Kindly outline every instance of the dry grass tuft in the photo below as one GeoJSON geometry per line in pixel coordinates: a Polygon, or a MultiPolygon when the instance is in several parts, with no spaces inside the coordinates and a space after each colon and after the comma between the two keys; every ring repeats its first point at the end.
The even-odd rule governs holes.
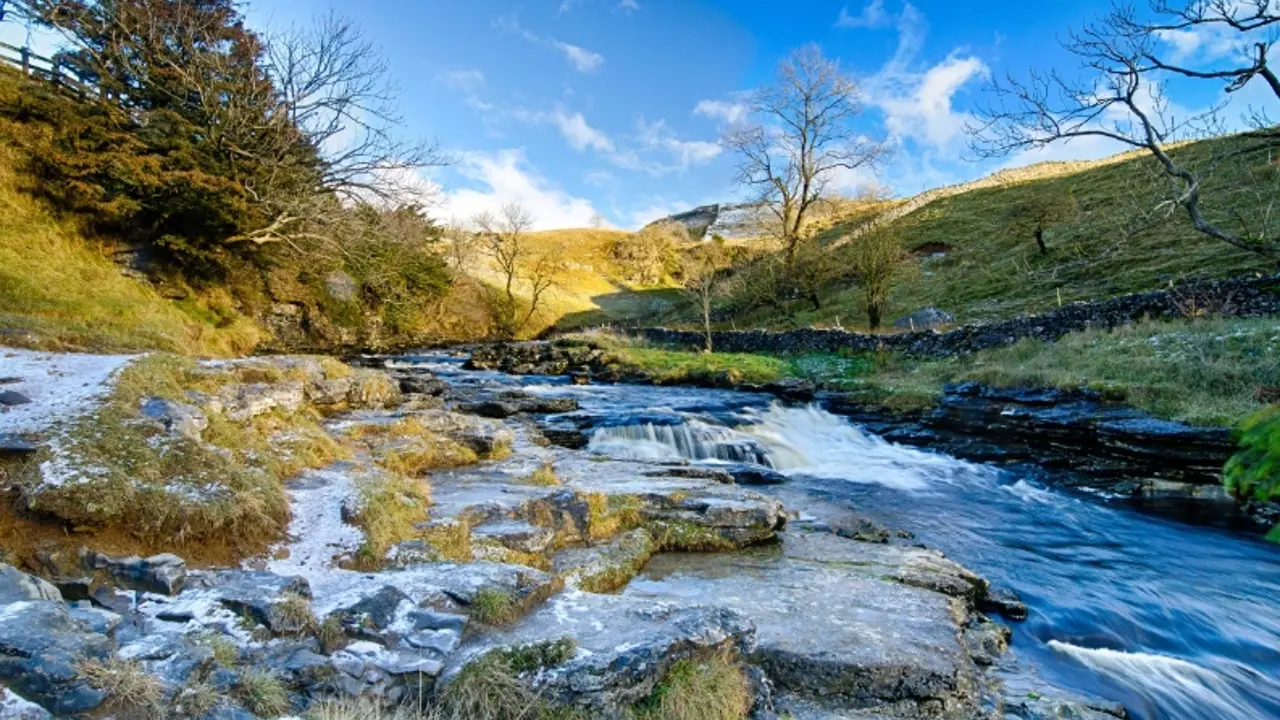
{"type": "Polygon", "coordinates": [[[399,543],[417,537],[419,533],[415,526],[426,521],[430,500],[430,487],[425,480],[391,472],[380,472],[357,479],[356,484],[359,495],[358,513],[350,520],[364,531],[365,541],[360,550],[360,560],[371,568],[380,566],[390,548],[399,543]]]}
{"type": "Polygon", "coordinates": [[[521,480],[523,484],[549,487],[560,486],[562,483],[555,474],[553,462],[548,461],[542,465],[532,473],[521,480]]]}
{"type": "Polygon", "coordinates": [[[584,497],[588,505],[588,533],[593,540],[603,540],[611,538],[621,532],[637,527],[642,523],[640,498],[633,495],[606,495],[602,493],[585,493],[584,497]]]}
{"type": "Polygon", "coordinates": [[[106,660],[88,660],[79,667],[80,673],[90,685],[104,692],[110,705],[128,716],[154,718],[164,717],[164,686],[159,678],[149,673],[136,661],[111,658],[106,660]]]}
{"type": "Polygon", "coordinates": [[[673,664],[651,696],[636,706],[635,713],[638,720],[742,720],[750,712],[753,702],[750,684],[742,665],[723,651],[700,659],[685,659],[673,664]]]}

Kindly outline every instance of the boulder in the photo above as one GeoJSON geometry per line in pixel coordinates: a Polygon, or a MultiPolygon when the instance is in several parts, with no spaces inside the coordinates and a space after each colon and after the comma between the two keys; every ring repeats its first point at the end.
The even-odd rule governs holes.
{"type": "Polygon", "coordinates": [[[23,394],[13,390],[4,390],[0,392],[0,406],[10,407],[32,403],[30,398],[23,394]]]}
{"type": "Polygon", "coordinates": [[[141,415],[160,423],[169,433],[197,441],[201,440],[201,435],[208,425],[208,419],[202,410],[192,405],[158,397],[152,397],[142,400],[141,415]]]}
{"type": "Polygon", "coordinates": [[[324,281],[326,290],[330,297],[341,302],[351,302],[356,300],[359,293],[359,285],[356,280],[346,273],[340,270],[334,270],[326,275],[324,281]]]}
{"type": "Polygon", "coordinates": [[[87,569],[97,571],[104,571],[120,585],[127,588],[165,595],[174,595],[181,591],[186,578],[186,563],[181,557],[168,553],[142,558],[136,556],[116,557],[85,550],[80,557],[82,565],[87,569]]]}
{"type": "Polygon", "coordinates": [[[100,705],[106,697],[103,692],[90,686],[81,679],[78,668],[85,660],[106,658],[111,654],[112,644],[107,636],[95,632],[86,624],[72,617],[65,604],[48,600],[29,600],[12,603],[0,609],[0,681],[25,698],[37,703],[56,716],[69,716],[88,711],[100,705]]]}
{"type": "Polygon", "coordinates": [[[0,606],[23,601],[61,601],[63,598],[58,588],[42,579],[23,572],[10,565],[0,563],[0,606]]]}
{"type": "Polygon", "coordinates": [[[441,681],[447,684],[466,665],[492,651],[523,648],[526,656],[531,648],[559,645],[568,638],[576,651],[568,658],[549,652],[548,665],[522,676],[534,691],[554,705],[569,705],[584,711],[587,717],[618,717],[633,704],[649,696],[671,666],[680,660],[717,650],[742,655],[754,649],[755,630],[750,621],[733,611],[692,602],[655,603],[648,599],[586,593],[556,595],[547,605],[512,627],[471,639],[452,661],[441,681]]]}

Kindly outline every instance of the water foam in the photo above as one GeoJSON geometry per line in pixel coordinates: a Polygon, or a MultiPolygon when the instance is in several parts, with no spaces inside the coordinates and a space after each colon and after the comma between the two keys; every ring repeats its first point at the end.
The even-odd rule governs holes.
{"type": "Polygon", "coordinates": [[[1129,652],[1104,648],[1087,648],[1056,640],[1049,640],[1048,646],[1100,674],[1128,686],[1140,689],[1154,700],[1162,716],[1177,717],[1253,717],[1252,703],[1217,672],[1178,658],[1141,652],[1129,652]]]}

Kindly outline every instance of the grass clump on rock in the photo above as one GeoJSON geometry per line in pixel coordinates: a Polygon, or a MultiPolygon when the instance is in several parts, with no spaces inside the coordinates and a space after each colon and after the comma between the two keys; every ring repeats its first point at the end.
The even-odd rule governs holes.
{"type": "Polygon", "coordinates": [[[510,593],[490,588],[481,588],[476,594],[469,608],[471,618],[486,625],[502,625],[511,623],[518,619],[520,611],[520,605],[510,593]]]}
{"type": "Polygon", "coordinates": [[[363,530],[366,539],[359,551],[360,564],[372,568],[380,566],[390,548],[399,543],[416,537],[419,533],[415,525],[426,521],[430,498],[430,487],[424,480],[390,472],[379,472],[356,479],[358,497],[355,511],[349,521],[363,530]]]}
{"type": "Polygon", "coordinates": [[[146,717],[164,717],[164,686],[160,679],[148,672],[136,661],[111,658],[106,660],[88,660],[79,667],[80,673],[90,685],[106,693],[108,705],[127,716],[146,717]]]}
{"type": "Polygon", "coordinates": [[[465,666],[441,693],[436,716],[445,720],[550,720],[554,718],[576,718],[581,716],[571,709],[551,707],[532,690],[521,675],[560,665],[573,658],[577,646],[569,637],[557,640],[492,650],[465,666]]]}
{"type": "Polygon", "coordinates": [[[531,474],[522,479],[523,484],[546,487],[550,487],[561,486],[561,482],[555,473],[553,462],[546,462],[531,474]]]}
{"type": "Polygon", "coordinates": [[[641,499],[633,495],[607,495],[603,493],[586,493],[584,497],[588,506],[588,533],[593,540],[609,539],[623,531],[635,528],[641,524],[641,499]]]}
{"type": "Polygon", "coordinates": [[[633,708],[635,720],[740,720],[748,715],[753,703],[753,695],[748,679],[742,665],[723,651],[703,657],[680,660],[672,665],[652,694],[633,708]]]}
{"type": "Polygon", "coordinates": [[[359,441],[373,454],[376,462],[390,472],[413,476],[429,471],[459,467],[476,463],[479,458],[473,450],[431,429],[418,418],[409,417],[385,424],[368,424],[357,426],[348,432],[348,436],[359,441]]]}
{"type": "Polygon", "coordinates": [[[285,466],[274,460],[261,429],[251,425],[233,430],[214,421],[209,440],[171,434],[163,426],[140,415],[143,401],[152,396],[184,402],[186,388],[206,385],[209,379],[200,377],[192,360],[154,354],[133,363],[123,369],[109,398],[96,411],[76,421],[51,443],[53,449],[39,476],[30,480],[27,495],[29,509],[52,515],[69,524],[130,536],[139,543],[141,553],[184,545],[184,555],[197,557],[212,549],[230,547],[235,555],[258,551],[282,534],[290,516],[283,486],[285,466]]]}
{"type": "Polygon", "coordinates": [[[264,717],[276,717],[286,714],[290,711],[291,705],[288,692],[281,680],[269,672],[255,669],[242,672],[236,686],[237,694],[246,709],[256,715],[264,717]]]}

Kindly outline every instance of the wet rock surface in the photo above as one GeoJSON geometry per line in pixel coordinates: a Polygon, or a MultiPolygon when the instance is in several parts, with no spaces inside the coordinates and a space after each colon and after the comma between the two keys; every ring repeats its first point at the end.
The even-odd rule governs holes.
{"type": "MultiPolygon", "coordinates": [[[[990,718],[994,709],[1021,718],[1107,709],[1057,692],[1007,659],[1008,629],[983,614],[1026,615],[1026,606],[939,552],[904,544],[905,537],[834,505],[813,501],[782,472],[741,458],[767,459],[758,447],[733,446],[730,461],[688,464],[666,458],[629,460],[603,455],[592,444],[602,420],[570,397],[546,397],[493,382],[451,383],[422,370],[359,371],[349,379],[311,375],[305,360],[296,361],[300,379],[268,384],[247,383],[216,398],[194,398],[192,409],[222,402],[221,412],[251,417],[298,402],[326,407],[337,431],[409,418],[494,460],[430,474],[430,518],[383,557],[355,566],[366,538],[351,522],[362,502],[358,483],[376,470],[374,457],[358,456],[291,481],[292,523],[278,547],[237,567],[190,570],[176,554],[124,558],[87,550],[38,558],[54,585],[10,566],[0,566],[0,677],[16,700],[0,699],[0,717],[74,716],[100,708],[110,699],[83,674],[85,660],[121,661],[156,678],[169,700],[198,682],[218,691],[213,717],[254,718],[243,689],[257,672],[282,682],[292,714],[302,715],[313,701],[358,696],[383,707],[433,700],[494,653],[541,659],[514,678],[544,701],[595,717],[620,718],[656,691],[676,663],[722,654],[743,664],[757,699],[756,717],[990,718]],[[1017,680],[1019,690],[1005,692],[997,670],[1017,680]]],[[[181,433],[197,431],[186,408],[162,406],[151,417],[181,433]]],[[[813,395],[811,385],[787,383],[759,390],[802,402],[813,395]]],[[[592,364],[593,349],[524,365],[565,362],[566,371],[592,364]]],[[[714,436],[717,409],[708,407],[703,416],[714,436]]],[[[628,420],[662,424],[657,414],[628,420]]]]}

